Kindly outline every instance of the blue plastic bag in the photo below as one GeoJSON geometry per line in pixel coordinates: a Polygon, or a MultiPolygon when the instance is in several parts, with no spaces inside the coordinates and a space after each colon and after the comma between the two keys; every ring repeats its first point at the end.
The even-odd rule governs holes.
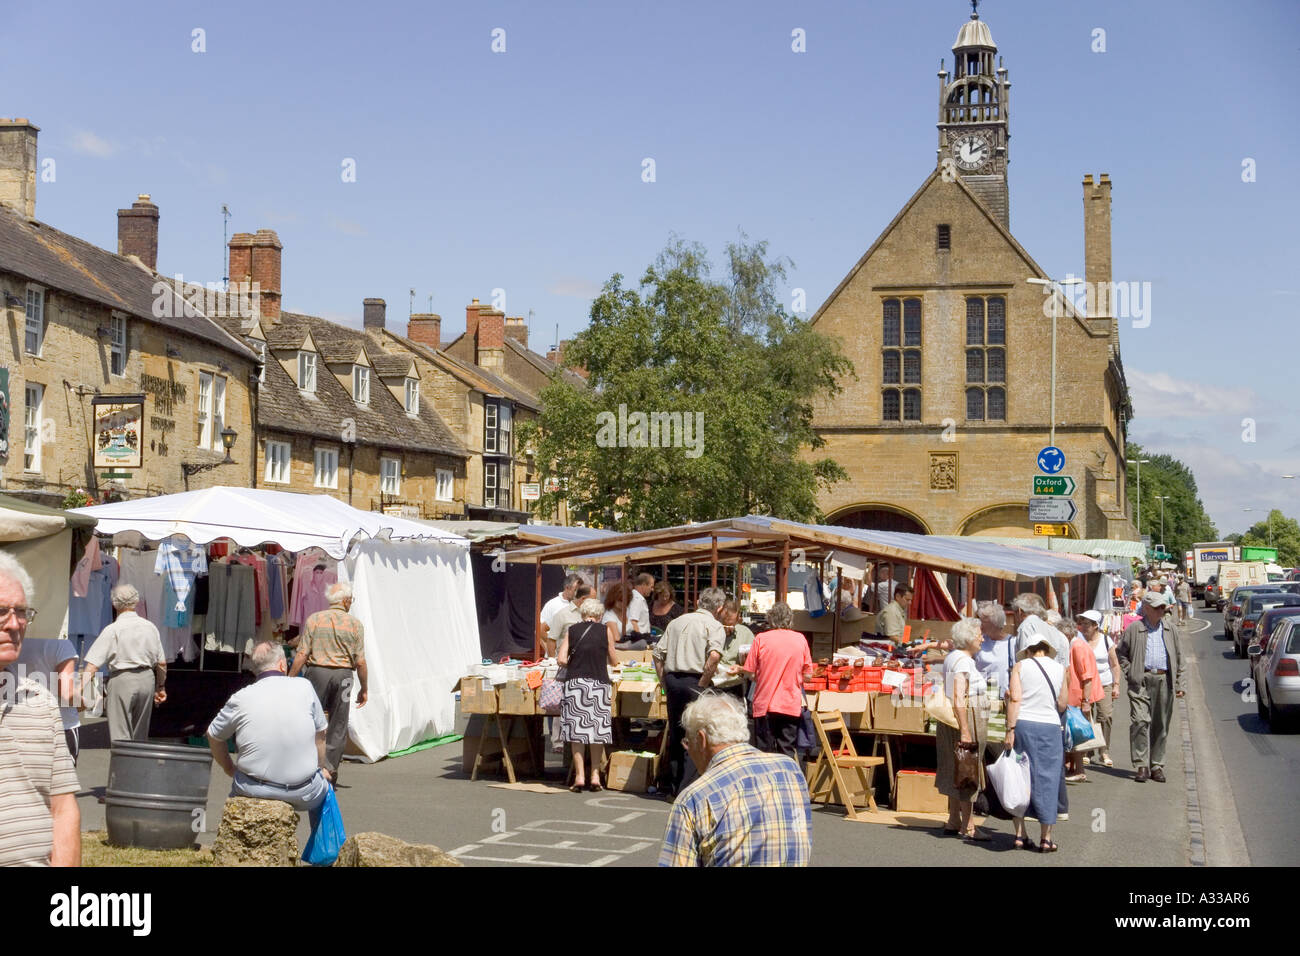
{"type": "Polygon", "coordinates": [[[302,860],[312,866],[331,866],[335,862],[346,839],[345,829],[332,785],[327,792],[326,798],[316,810],[310,812],[311,831],[303,851],[302,860]]]}
{"type": "Polygon", "coordinates": [[[1081,744],[1093,739],[1094,735],[1091,723],[1078,706],[1071,706],[1066,709],[1066,724],[1071,740],[1071,750],[1081,744]]]}

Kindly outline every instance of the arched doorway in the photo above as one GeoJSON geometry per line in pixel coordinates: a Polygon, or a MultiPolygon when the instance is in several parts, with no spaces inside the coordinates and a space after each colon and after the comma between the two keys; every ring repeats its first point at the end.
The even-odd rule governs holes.
{"type": "Polygon", "coordinates": [[[1033,537],[1033,530],[1028,518],[1028,507],[1023,504],[1005,504],[984,509],[972,515],[961,525],[960,534],[964,536],[1026,537],[1033,537]]]}
{"type": "Polygon", "coordinates": [[[851,528],[920,534],[930,534],[928,528],[914,515],[898,510],[879,507],[860,506],[846,509],[828,518],[828,524],[851,528]]]}

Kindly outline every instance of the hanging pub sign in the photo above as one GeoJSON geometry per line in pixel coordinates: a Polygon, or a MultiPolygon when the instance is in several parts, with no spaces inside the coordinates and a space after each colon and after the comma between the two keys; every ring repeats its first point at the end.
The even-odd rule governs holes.
{"type": "Polygon", "coordinates": [[[0,458],[7,458],[9,454],[9,431],[10,415],[9,392],[9,369],[0,367],[0,458]]]}
{"type": "Polygon", "coordinates": [[[95,442],[94,449],[94,467],[111,469],[138,468],[142,467],[144,395],[101,395],[92,398],[95,442]]]}

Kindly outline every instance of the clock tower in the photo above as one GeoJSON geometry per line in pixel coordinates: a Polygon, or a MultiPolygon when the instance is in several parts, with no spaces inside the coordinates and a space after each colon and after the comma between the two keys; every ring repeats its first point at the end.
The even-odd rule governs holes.
{"type": "Polygon", "coordinates": [[[1009,83],[1006,70],[1000,63],[994,69],[994,59],[997,49],[988,26],[977,15],[978,0],[972,0],[973,13],[961,29],[953,46],[954,68],[951,79],[942,61],[938,75],[940,82],[938,163],[946,178],[960,176],[964,182],[1009,230],[1009,201],[1007,179],[1009,129],[1008,124],[1009,83]]]}

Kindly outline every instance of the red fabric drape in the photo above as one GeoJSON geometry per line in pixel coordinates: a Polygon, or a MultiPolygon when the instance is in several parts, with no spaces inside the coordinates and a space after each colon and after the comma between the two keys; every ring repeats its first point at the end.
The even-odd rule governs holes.
{"type": "Polygon", "coordinates": [[[954,622],[960,619],[960,615],[938,584],[934,576],[934,572],[926,568],[917,568],[914,580],[914,596],[909,612],[910,618],[918,620],[933,620],[954,622]]]}

